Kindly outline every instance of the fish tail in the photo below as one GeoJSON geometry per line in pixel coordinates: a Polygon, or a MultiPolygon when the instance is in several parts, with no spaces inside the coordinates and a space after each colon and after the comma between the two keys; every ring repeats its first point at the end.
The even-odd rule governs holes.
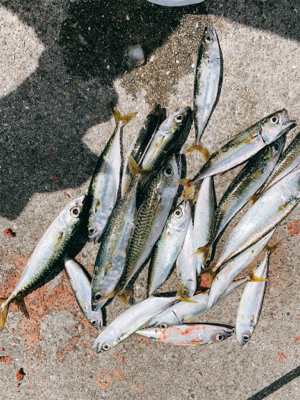
{"type": "Polygon", "coordinates": [[[123,126],[124,126],[138,113],[132,113],[122,116],[118,110],[117,109],[117,108],[112,106],[112,109],[114,117],[116,124],[118,124],[120,120],[121,121],[123,126]]]}
{"type": "Polygon", "coordinates": [[[104,301],[110,300],[109,299],[114,297],[118,294],[119,290],[117,289],[115,289],[115,290],[105,296],[101,298],[101,302],[104,301]]]}
{"type": "Polygon", "coordinates": [[[190,298],[184,295],[186,294],[184,294],[185,290],[184,285],[182,284],[179,289],[177,295],[180,299],[182,301],[192,303],[198,303],[194,300],[193,300],[190,298]]]}
{"type": "Polygon", "coordinates": [[[255,275],[253,271],[250,275],[250,280],[248,281],[253,282],[265,282],[266,280],[267,279],[263,278],[255,276],[255,275]]]}
{"type": "Polygon", "coordinates": [[[117,295],[119,299],[127,305],[129,305],[128,298],[126,293],[125,291],[121,293],[120,293],[117,295]]]}
{"type": "Polygon", "coordinates": [[[7,301],[7,299],[0,299],[0,330],[1,332],[4,328],[6,321],[8,313],[9,308],[9,304],[7,301]]]}
{"type": "Polygon", "coordinates": [[[251,206],[252,205],[257,201],[260,196],[260,194],[258,193],[255,194],[249,197],[246,201],[250,201],[252,202],[251,206]]]}
{"type": "Polygon", "coordinates": [[[186,152],[187,155],[196,150],[198,150],[204,157],[206,162],[207,161],[208,161],[211,156],[209,152],[201,143],[202,142],[196,141],[186,152]]]}
{"type": "Polygon", "coordinates": [[[178,182],[179,184],[184,186],[184,198],[186,202],[191,196],[192,186],[189,185],[190,180],[188,179],[178,179],[178,182]]]}
{"type": "Polygon", "coordinates": [[[270,255],[278,248],[281,243],[281,241],[278,242],[271,246],[267,245],[266,245],[264,249],[268,254],[269,255],[270,255]]]}
{"type": "Polygon", "coordinates": [[[211,259],[212,249],[212,245],[211,243],[207,243],[207,244],[203,246],[198,248],[192,255],[192,256],[203,255],[203,263],[206,263],[206,261],[211,259]]]}
{"type": "Polygon", "coordinates": [[[24,314],[26,318],[30,319],[29,315],[28,310],[25,303],[23,298],[19,299],[17,299],[15,300],[15,304],[16,304],[19,310],[20,311],[24,314]]]}
{"type": "Polygon", "coordinates": [[[128,157],[128,163],[132,177],[135,178],[136,176],[138,180],[144,179],[146,177],[152,173],[152,170],[146,169],[142,169],[135,161],[132,157],[128,157]]]}

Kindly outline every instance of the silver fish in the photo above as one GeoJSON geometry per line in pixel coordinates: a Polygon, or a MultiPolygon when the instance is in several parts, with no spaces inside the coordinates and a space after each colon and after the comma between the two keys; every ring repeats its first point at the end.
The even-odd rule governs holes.
{"type": "MultiPolygon", "coordinates": [[[[188,303],[182,301],[172,306],[148,322],[148,326],[158,326],[161,328],[165,328],[169,326],[183,324],[191,321],[209,310],[207,306],[209,294],[209,289],[196,295],[191,298],[193,300],[197,303],[188,303]]],[[[223,301],[223,300],[237,288],[250,279],[246,277],[230,284],[226,291],[219,298],[215,304],[216,305],[223,301]]]]}
{"type": "Polygon", "coordinates": [[[194,295],[197,288],[197,280],[196,259],[192,256],[193,250],[193,222],[191,218],[186,235],[184,239],[183,245],[176,261],[176,266],[177,274],[180,285],[183,285],[184,289],[184,293],[187,297],[191,297],[194,295]]]}
{"type": "Polygon", "coordinates": [[[89,323],[94,327],[98,329],[103,326],[103,319],[102,312],[100,309],[96,311],[92,311],[91,304],[91,283],[89,278],[85,272],[79,264],[75,260],[71,259],[66,259],[64,265],[66,274],[72,289],[77,302],[83,314],[89,323]]]}
{"type": "Polygon", "coordinates": [[[280,222],[290,214],[300,201],[300,170],[296,170],[272,186],[265,192],[258,199],[243,217],[232,232],[218,261],[214,268],[216,270],[231,258],[240,253],[258,241],[277,226],[280,222]]]}
{"type": "Polygon", "coordinates": [[[150,321],[155,316],[163,311],[171,305],[179,301],[179,297],[172,297],[168,298],[164,297],[157,297],[151,296],[145,300],[129,308],[115,319],[98,337],[93,345],[92,349],[96,348],[98,353],[104,351],[111,349],[116,346],[139,329],[150,321]]]}
{"type": "Polygon", "coordinates": [[[64,207],[64,208],[51,224],[39,242],[27,263],[23,271],[17,286],[7,300],[0,300],[0,331],[4,327],[10,303],[15,300],[23,298],[42,284],[46,283],[51,275],[63,262],[64,258],[68,253],[78,236],[84,220],[85,214],[83,211],[83,207],[86,196],[82,196],[77,198],[64,207]]]}
{"type": "Polygon", "coordinates": [[[185,324],[183,325],[177,325],[166,328],[159,328],[155,327],[142,329],[137,331],[138,334],[145,336],[153,340],[163,343],[175,345],[202,345],[220,342],[233,335],[234,330],[225,326],[202,324],[185,324]]]}
{"type": "Polygon", "coordinates": [[[265,255],[265,258],[260,263],[253,273],[251,281],[247,283],[240,301],[237,315],[236,326],[236,334],[238,342],[242,346],[250,340],[252,336],[258,321],[262,307],[265,290],[266,286],[266,282],[269,264],[269,258],[272,251],[268,250],[265,255]]]}
{"type": "Polygon", "coordinates": [[[116,124],[115,129],[105,148],[99,158],[91,180],[88,192],[88,198],[90,199],[91,203],[89,214],[88,229],[89,240],[95,242],[95,243],[99,241],[107,225],[109,218],[116,203],[120,180],[121,158],[121,135],[123,128],[136,114],[135,113],[122,116],[115,108],[113,111],[116,124]]]}
{"type": "Polygon", "coordinates": [[[241,164],[253,156],[264,147],[276,140],[295,125],[295,121],[290,119],[286,110],[283,109],[264,118],[243,132],[240,133],[235,136],[221,148],[211,155],[209,159],[200,170],[198,174],[191,180],[186,183],[189,188],[197,182],[209,176],[220,174],[241,164]]]}
{"type": "Polygon", "coordinates": [[[191,209],[189,201],[184,201],[177,206],[175,210],[168,218],[161,234],[154,248],[149,268],[149,287],[148,296],[152,295],[163,283],[167,278],[171,269],[174,264],[182,246],[188,229],[189,223],[191,220],[191,209]]]}
{"type": "Polygon", "coordinates": [[[211,288],[209,294],[209,298],[207,306],[210,308],[217,302],[219,298],[227,289],[235,277],[256,258],[266,245],[272,236],[275,230],[274,229],[259,241],[250,247],[240,254],[230,260],[223,268],[215,277],[212,283],[211,288]]]}

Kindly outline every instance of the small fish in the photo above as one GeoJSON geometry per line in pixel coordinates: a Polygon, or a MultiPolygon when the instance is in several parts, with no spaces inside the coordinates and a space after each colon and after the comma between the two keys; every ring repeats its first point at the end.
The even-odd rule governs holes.
{"type": "Polygon", "coordinates": [[[176,269],[179,282],[180,285],[183,285],[184,289],[184,294],[189,298],[193,296],[197,288],[197,280],[196,259],[192,256],[193,250],[193,237],[194,239],[193,230],[194,232],[192,219],[190,219],[187,232],[180,252],[176,261],[176,269]]]}
{"type": "Polygon", "coordinates": [[[232,232],[218,261],[214,268],[215,271],[223,264],[249,247],[254,244],[276,227],[280,222],[288,216],[300,201],[300,170],[295,170],[264,192],[238,223],[232,232]]]}
{"type": "Polygon", "coordinates": [[[183,293],[183,288],[180,288],[177,297],[159,297],[151,296],[145,300],[138,303],[128,309],[117,317],[98,337],[93,345],[92,349],[97,348],[97,353],[111,349],[116,346],[139,329],[150,321],[154,317],[163,311],[168,307],[179,301],[183,293]]]}
{"type": "MultiPolygon", "coordinates": [[[[197,303],[190,303],[182,301],[170,307],[166,310],[148,322],[148,326],[158,326],[161,328],[166,328],[173,325],[177,325],[186,323],[198,317],[210,309],[207,306],[209,294],[209,289],[190,298],[197,303]]],[[[223,301],[223,300],[237,288],[247,281],[250,277],[247,277],[231,283],[225,292],[219,297],[217,301],[214,305],[216,305],[223,301]]]]}
{"type": "Polygon", "coordinates": [[[131,145],[126,157],[123,170],[121,193],[123,197],[129,188],[131,182],[133,178],[130,169],[128,162],[129,158],[134,159],[135,163],[139,164],[150,142],[152,137],[156,130],[160,120],[161,112],[161,108],[159,104],[155,104],[151,109],[139,131],[131,145]]]}
{"type": "Polygon", "coordinates": [[[99,158],[91,180],[88,192],[88,197],[91,202],[88,225],[88,235],[90,241],[99,242],[102,235],[107,225],[108,221],[116,202],[120,179],[121,159],[121,136],[124,126],[137,114],[134,113],[123,116],[114,107],[113,112],[116,123],[115,129],[105,148],[99,158]]]}
{"type": "Polygon", "coordinates": [[[295,125],[295,121],[290,119],[287,111],[283,109],[264,118],[243,132],[240,133],[235,136],[221,148],[211,155],[209,159],[200,170],[198,174],[191,180],[185,183],[189,188],[197,182],[209,176],[220,174],[233,168],[243,163],[253,156],[260,150],[267,145],[268,145],[290,130],[295,125]]]}
{"type": "Polygon", "coordinates": [[[273,185],[295,169],[299,165],[300,161],[300,131],[290,144],[281,155],[272,173],[267,180],[261,190],[265,190],[272,185],[273,185]]]}
{"type": "Polygon", "coordinates": [[[76,240],[82,228],[85,215],[83,211],[83,207],[86,196],[82,196],[77,198],[67,205],[55,219],[49,227],[39,242],[27,263],[25,267],[18,283],[13,292],[7,300],[0,300],[0,331],[4,327],[10,303],[15,300],[22,299],[38,287],[47,282],[52,273],[63,264],[64,257],[66,256],[76,240]]]}
{"type": "Polygon", "coordinates": [[[219,325],[197,324],[184,324],[182,325],[172,326],[164,329],[155,327],[138,330],[136,333],[157,341],[163,343],[175,345],[202,345],[220,342],[233,335],[234,329],[219,325]]]}
{"type": "Polygon", "coordinates": [[[250,247],[240,254],[230,260],[221,270],[215,277],[212,283],[211,288],[209,293],[209,297],[207,305],[209,309],[214,305],[227,289],[235,277],[246,267],[251,264],[264,248],[274,233],[275,229],[274,229],[259,241],[250,247]]]}
{"type": "Polygon", "coordinates": [[[101,309],[96,311],[92,311],[91,304],[91,284],[90,279],[86,273],[83,269],[75,260],[71,259],[65,259],[65,271],[70,284],[77,302],[83,314],[87,320],[91,325],[97,329],[103,326],[103,318],[101,309]]]}
{"type": "Polygon", "coordinates": [[[152,295],[163,283],[167,278],[171,269],[174,264],[182,246],[188,229],[189,223],[191,220],[191,209],[189,201],[184,201],[176,207],[174,212],[170,214],[161,234],[154,248],[149,268],[149,278],[148,276],[149,287],[148,296],[152,295]]]}
{"type": "Polygon", "coordinates": [[[196,136],[196,140],[195,145],[186,153],[188,153],[197,148],[205,128],[211,116],[213,110],[216,105],[220,82],[221,74],[221,53],[216,30],[212,27],[206,27],[203,34],[199,50],[198,58],[195,77],[194,90],[194,120],[196,136]]]}
{"type": "Polygon", "coordinates": [[[141,166],[144,170],[150,170],[154,171],[158,170],[172,153],[178,153],[186,140],[190,130],[192,122],[192,111],[190,107],[186,107],[174,113],[161,123],[151,142],[143,159],[141,166]]]}
{"type": "Polygon", "coordinates": [[[150,2],[159,5],[171,7],[176,7],[183,6],[200,3],[204,1],[205,0],[147,0],[150,2]]]}
{"type": "Polygon", "coordinates": [[[266,285],[270,254],[274,251],[274,248],[268,248],[266,252],[265,257],[260,263],[258,267],[253,272],[251,281],[247,283],[240,301],[237,315],[236,326],[236,334],[238,342],[242,346],[250,340],[252,336],[258,321],[261,312],[266,285]]]}
{"type": "Polygon", "coordinates": [[[213,228],[213,221],[215,217],[216,209],[216,204],[217,204],[213,177],[208,177],[203,180],[197,195],[197,200],[195,204],[194,221],[193,244],[193,257],[196,263],[197,275],[206,268],[207,261],[211,259],[204,252],[200,253],[196,249],[206,247],[210,239],[213,228]]]}
{"type": "Polygon", "coordinates": [[[199,250],[195,253],[201,255],[204,259],[210,261],[213,245],[232,218],[242,209],[249,199],[256,198],[255,194],[260,188],[266,179],[270,174],[274,168],[283,149],[287,137],[284,135],[270,145],[264,148],[252,158],[238,174],[228,187],[226,191],[221,199],[215,212],[212,224],[212,233],[206,245],[198,246],[199,250]]]}

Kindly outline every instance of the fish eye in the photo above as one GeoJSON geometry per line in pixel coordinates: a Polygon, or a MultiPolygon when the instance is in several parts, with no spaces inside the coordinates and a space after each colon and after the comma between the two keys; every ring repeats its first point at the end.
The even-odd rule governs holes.
{"type": "Polygon", "coordinates": [[[175,121],[178,122],[178,123],[183,121],[183,115],[178,115],[175,117],[175,121]]]}
{"type": "Polygon", "coordinates": [[[97,301],[98,301],[103,297],[102,293],[98,292],[94,295],[94,299],[97,301]]]}
{"type": "Polygon", "coordinates": [[[167,329],[168,327],[169,326],[165,323],[163,323],[159,325],[159,328],[163,329],[167,329]]]}
{"type": "Polygon", "coordinates": [[[183,215],[181,208],[178,208],[175,212],[175,216],[179,218],[180,217],[183,215]]]}
{"type": "Polygon", "coordinates": [[[168,178],[172,176],[173,176],[174,172],[173,174],[173,170],[172,167],[169,166],[165,168],[164,172],[163,172],[166,177],[168,178]]]}
{"type": "Polygon", "coordinates": [[[205,38],[205,42],[209,44],[212,43],[213,40],[208,34],[205,38]]]}
{"type": "Polygon", "coordinates": [[[80,212],[80,208],[77,206],[75,207],[73,207],[70,211],[72,217],[77,218],[79,216],[80,212]]]}
{"type": "Polygon", "coordinates": [[[271,118],[271,122],[274,124],[278,123],[279,119],[278,116],[274,116],[271,118]]]}
{"type": "Polygon", "coordinates": [[[88,231],[90,235],[92,235],[98,231],[94,228],[89,228],[88,231]]]}
{"type": "Polygon", "coordinates": [[[223,341],[225,338],[223,334],[217,334],[216,337],[216,341],[219,342],[223,341]]]}
{"type": "Polygon", "coordinates": [[[244,342],[248,342],[250,339],[250,335],[246,334],[243,334],[242,338],[244,342]]]}
{"type": "Polygon", "coordinates": [[[95,320],[91,320],[91,324],[94,326],[96,326],[97,322],[97,320],[93,319],[95,320]]]}
{"type": "Polygon", "coordinates": [[[279,143],[278,145],[277,143],[272,146],[273,151],[278,152],[279,148],[279,143]]]}
{"type": "Polygon", "coordinates": [[[102,346],[102,348],[105,352],[106,351],[110,349],[110,345],[106,343],[105,342],[102,346]]]}

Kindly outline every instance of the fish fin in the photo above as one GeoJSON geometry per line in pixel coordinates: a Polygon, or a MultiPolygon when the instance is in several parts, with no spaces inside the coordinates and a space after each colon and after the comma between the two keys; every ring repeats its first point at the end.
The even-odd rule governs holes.
{"type": "Polygon", "coordinates": [[[7,317],[9,306],[9,305],[4,307],[4,310],[1,305],[1,304],[5,302],[7,300],[5,299],[0,299],[0,330],[1,332],[4,328],[7,317]]]}
{"type": "Polygon", "coordinates": [[[130,305],[129,304],[126,292],[124,291],[121,293],[120,293],[117,295],[119,299],[125,303],[126,305],[130,305]]]}
{"type": "Polygon", "coordinates": [[[148,169],[142,169],[135,161],[132,157],[128,157],[128,163],[132,177],[134,178],[138,176],[139,179],[143,179],[152,173],[152,170],[148,169]]]}
{"type": "Polygon", "coordinates": [[[254,275],[254,273],[251,273],[250,278],[250,282],[265,282],[266,280],[265,278],[261,278],[254,275]]]}
{"type": "Polygon", "coordinates": [[[100,199],[97,199],[95,207],[95,212],[96,214],[99,208],[101,203],[100,200],[100,199]]]}
{"type": "Polygon", "coordinates": [[[29,313],[25,303],[24,298],[20,298],[22,299],[17,299],[16,298],[15,303],[19,309],[25,316],[28,319],[30,319],[29,313]]]}
{"type": "Polygon", "coordinates": [[[271,246],[267,245],[265,246],[264,250],[270,255],[278,248],[281,243],[281,241],[278,242],[271,246]]]}
{"type": "Polygon", "coordinates": [[[101,298],[101,302],[104,301],[105,301],[111,298],[116,296],[117,295],[119,291],[117,287],[115,290],[105,296],[101,298]]]}
{"type": "Polygon", "coordinates": [[[180,299],[182,301],[192,303],[197,303],[196,301],[191,299],[184,295],[184,285],[182,284],[179,289],[177,295],[180,299]]]}
{"type": "Polygon", "coordinates": [[[248,200],[245,201],[251,201],[252,203],[252,205],[257,201],[260,196],[260,195],[261,194],[257,193],[253,195],[246,199],[248,200]]]}
{"type": "Polygon", "coordinates": [[[253,136],[249,138],[244,142],[247,143],[252,143],[253,140],[256,139],[256,136],[253,136]]]}
{"type": "Polygon", "coordinates": [[[187,155],[196,150],[198,150],[204,157],[206,162],[207,161],[208,161],[211,156],[209,152],[201,143],[196,141],[186,152],[187,155]]]}
{"type": "Polygon", "coordinates": [[[178,182],[179,184],[184,186],[184,198],[186,202],[190,197],[191,195],[192,186],[190,186],[188,185],[190,181],[189,179],[179,179],[178,182]]]}
{"type": "Polygon", "coordinates": [[[204,258],[204,262],[211,258],[212,249],[212,245],[209,243],[207,243],[207,244],[203,246],[198,248],[197,251],[192,254],[192,256],[194,256],[198,255],[203,254],[204,258]]]}
{"type": "Polygon", "coordinates": [[[114,107],[112,107],[114,118],[117,125],[120,120],[122,121],[122,125],[124,126],[138,113],[133,113],[122,116],[118,110],[114,107]]]}
{"type": "Polygon", "coordinates": [[[61,241],[63,237],[64,232],[60,232],[58,235],[58,236],[55,243],[55,247],[57,247],[61,241]]]}

